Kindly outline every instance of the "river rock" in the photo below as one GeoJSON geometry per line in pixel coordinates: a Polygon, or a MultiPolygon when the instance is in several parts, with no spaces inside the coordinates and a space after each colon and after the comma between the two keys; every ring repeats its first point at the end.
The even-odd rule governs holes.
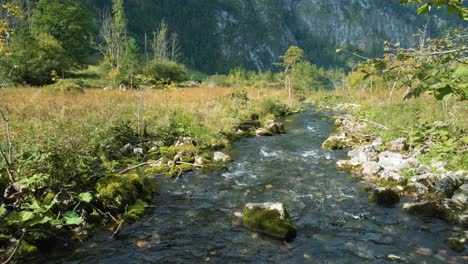
{"type": "Polygon", "coordinates": [[[398,173],[394,171],[388,170],[384,170],[379,174],[379,178],[387,181],[396,182],[402,182],[404,179],[405,178],[398,173]]]}
{"type": "Polygon", "coordinates": [[[389,188],[385,188],[379,187],[381,188],[376,188],[373,192],[369,197],[369,201],[374,202],[375,202],[379,205],[387,207],[390,207],[394,205],[400,201],[400,195],[395,191],[389,188]]]}
{"type": "Polygon", "coordinates": [[[397,172],[404,168],[413,167],[419,166],[419,162],[417,159],[413,158],[404,159],[402,155],[398,153],[386,151],[381,153],[378,156],[379,161],[379,165],[385,170],[393,171],[397,172]]]}
{"type": "Polygon", "coordinates": [[[202,166],[204,163],[204,158],[200,156],[195,156],[194,163],[196,165],[202,166]]]}
{"type": "Polygon", "coordinates": [[[424,194],[424,193],[428,192],[429,188],[424,185],[420,183],[416,182],[412,182],[412,183],[407,184],[404,189],[407,192],[411,192],[416,193],[420,195],[424,194]]]}
{"type": "Polygon", "coordinates": [[[296,236],[296,228],[292,222],[288,212],[283,203],[249,203],[244,206],[242,220],[245,227],[256,232],[258,232],[289,242],[293,240],[296,236]]]}
{"type": "Polygon", "coordinates": [[[371,161],[367,161],[362,164],[362,174],[365,176],[371,177],[377,175],[381,170],[382,169],[378,163],[379,162],[371,161]]]}
{"type": "Polygon", "coordinates": [[[402,211],[408,213],[420,215],[425,216],[434,217],[436,216],[440,213],[438,208],[436,202],[432,201],[423,201],[425,202],[409,203],[404,203],[401,207],[402,211]]]}
{"type": "Polygon", "coordinates": [[[214,152],[213,160],[217,162],[221,161],[222,162],[227,162],[227,161],[231,160],[231,157],[221,152],[214,152]]]}
{"type": "Polygon", "coordinates": [[[449,248],[456,252],[461,253],[465,250],[465,248],[464,244],[461,240],[460,238],[456,237],[453,237],[446,239],[444,242],[449,248]]]}
{"type": "Polygon", "coordinates": [[[388,148],[391,151],[401,152],[405,150],[406,148],[406,142],[407,142],[406,138],[397,138],[389,143],[388,148]]]}
{"type": "Polygon", "coordinates": [[[344,170],[349,170],[353,171],[360,170],[361,168],[361,163],[352,161],[350,160],[340,160],[336,162],[337,167],[344,170]]]}
{"type": "Polygon", "coordinates": [[[430,188],[434,188],[435,184],[438,180],[440,177],[440,175],[431,173],[425,173],[427,174],[417,175],[411,178],[410,182],[415,183],[420,183],[430,188]]]}
{"type": "Polygon", "coordinates": [[[462,179],[458,176],[452,172],[448,172],[442,175],[441,175],[440,179],[435,185],[435,189],[443,193],[448,197],[450,198],[458,187],[460,187],[463,183],[462,179]]]}
{"type": "Polygon", "coordinates": [[[272,133],[274,134],[278,134],[285,133],[284,124],[282,123],[277,122],[273,122],[273,123],[266,124],[265,127],[268,130],[272,133]]]}
{"type": "Polygon", "coordinates": [[[349,146],[350,146],[351,139],[347,138],[345,133],[341,133],[340,135],[331,135],[322,145],[323,148],[332,149],[342,149],[349,146]]]}
{"type": "Polygon", "coordinates": [[[271,136],[274,134],[266,128],[258,128],[255,132],[256,135],[259,136],[271,136]]]}
{"type": "Polygon", "coordinates": [[[360,146],[348,152],[348,156],[354,161],[362,163],[369,161],[377,161],[378,156],[378,152],[377,151],[373,145],[367,145],[363,146],[360,146]]]}

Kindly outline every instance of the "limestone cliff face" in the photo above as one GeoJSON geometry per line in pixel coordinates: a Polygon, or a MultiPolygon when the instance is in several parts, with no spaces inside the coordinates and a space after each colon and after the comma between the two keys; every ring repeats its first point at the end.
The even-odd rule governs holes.
{"type": "MultiPolygon", "coordinates": [[[[304,49],[308,58],[319,65],[328,66],[343,63],[346,59],[335,54],[336,47],[360,48],[369,54],[380,54],[384,40],[398,41],[405,45],[410,45],[415,42],[414,34],[426,23],[428,18],[417,16],[414,8],[401,7],[398,0],[156,0],[127,0],[126,7],[130,32],[141,41],[145,32],[150,33],[157,28],[161,20],[165,19],[171,30],[178,33],[183,48],[184,62],[195,68],[211,73],[228,71],[231,67],[240,66],[259,70],[272,69],[279,58],[290,45],[297,45],[304,49]]],[[[446,28],[451,22],[436,16],[431,22],[431,33],[446,28]]]]}

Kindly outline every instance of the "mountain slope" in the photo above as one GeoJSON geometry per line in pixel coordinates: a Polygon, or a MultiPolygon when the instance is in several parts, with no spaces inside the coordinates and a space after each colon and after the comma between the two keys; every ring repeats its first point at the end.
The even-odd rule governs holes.
{"type": "MultiPolygon", "coordinates": [[[[309,60],[322,66],[344,64],[346,58],[335,54],[336,47],[361,48],[371,55],[381,54],[383,40],[398,41],[407,46],[415,42],[414,33],[426,24],[428,17],[417,16],[414,9],[400,6],[398,0],[220,0],[127,0],[126,11],[129,22],[130,34],[136,37],[142,43],[146,32],[150,36],[164,18],[171,31],[178,33],[182,47],[184,62],[191,67],[210,73],[225,72],[236,65],[259,70],[272,69],[282,53],[291,45],[297,45],[304,49],[309,60]]],[[[454,22],[437,15],[430,23],[430,32],[434,33],[446,28],[454,22]]],[[[87,0],[96,9],[109,5],[109,0],[97,4],[87,0]]]]}

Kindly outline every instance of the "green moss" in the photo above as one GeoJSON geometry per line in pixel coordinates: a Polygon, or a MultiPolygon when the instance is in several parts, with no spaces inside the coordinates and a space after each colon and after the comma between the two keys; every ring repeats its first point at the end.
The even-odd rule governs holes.
{"type": "Polygon", "coordinates": [[[122,209],[129,204],[133,204],[138,196],[138,190],[129,178],[124,175],[108,175],[98,180],[96,185],[97,197],[107,206],[114,208],[118,208],[122,209]]]}
{"type": "Polygon", "coordinates": [[[284,218],[281,218],[281,213],[277,210],[271,210],[263,208],[257,207],[249,208],[245,207],[243,213],[243,219],[244,226],[254,231],[259,232],[276,237],[281,239],[290,240],[294,239],[296,232],[296,228],[292,222],[286,210],[284,218]]]}
{"type": "Polygon", "coordinates": [[[454,238],[449,238],[444,241],[445,244],[451,249],[456,252],[461,253],[465,250],[465,247],[463,243],[457,238],[453,237],[454,238]]]}
{"type": "Polygon", "coordinates": [[[388,207],[392,206],[400,201],[400,196],[396,191],[389,189],[377,189],[372,192],[372,193],[368,198],[369,202],[374,202],[378,204],[379,205],[388,207]]]}
{"type": "Polygon", "coordinates": [[[151,201],[154,193],[157,191],[157,184],[155,180],[151,178],[145,176],[141,176],[138,174],[132,174],[128,176],[128,177],[131,182],[137,189],[138,193],[138,197],[142,198],[147,201],[151,201]]]}
{"type": "MultiPolygon", "coordinates": [[[[24,257],[31,257],[36,255],[37,253],[38,255],[38,248],[34,245],[33,245],[28,242],[23,240],[19,246],[17,254],[24,257]]],[[[11,246],[13,246],[13,248],[16,247],[16,244],[11,246]]]]}
{"type": "Polygon", "coordinates": [[[161,156],[170,160],[172,160],[176,154],[177,154],[178,150],[176,147],[172,146],[168,147],[161,147],[158,149],[161,156]]]}
{"type": "Polygon", "coordinates": [[[129,222],[133,222],[138,220],[144,215],[145,209],[148,204],[148,203],[140,199],[139,199],[132,205],[127,208],[127,212],[125,213],[124,218],[129,222]]]}

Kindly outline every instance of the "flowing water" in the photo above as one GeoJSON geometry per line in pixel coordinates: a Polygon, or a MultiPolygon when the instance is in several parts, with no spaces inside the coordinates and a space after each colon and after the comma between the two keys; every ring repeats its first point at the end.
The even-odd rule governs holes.
{"type": "Polygon", "coordinates": [[[462,263],[467,258],[453,252],[444,245],[443,241],[456,229],[436,219],[422,218],[402,213],[396,208],[383,208],[367,202],[368,193],[356,189],[356,181],[350,178],[349,174],[335,169],[335,161],[346,157],[346,152],[321,149],[321,144],[332,131],[332,123],[320,113],[311,110],[285,120],[287,134],[282,136],[246,138],[235,143],[230,151],[235,162],[229,163],[229,171],[210,174],[195,172],[184,175],[177,184],[170,181],[162,182],[159,196],[155,197],[153,206],[141,221],[125,228],[120,239],[112,239],[110,234],[101,234],[86,242],[71,255],[52,262],[57,263],[281,263],[389,263],[387,256],[391,254],[402,257],[409,263],[462,263]],[[297,226],[298,234],[296,240],[289,244],[251,232],[233,223],[231,216],[233,212],[240,211],[246,202],[284,202],[297,226]]]}

